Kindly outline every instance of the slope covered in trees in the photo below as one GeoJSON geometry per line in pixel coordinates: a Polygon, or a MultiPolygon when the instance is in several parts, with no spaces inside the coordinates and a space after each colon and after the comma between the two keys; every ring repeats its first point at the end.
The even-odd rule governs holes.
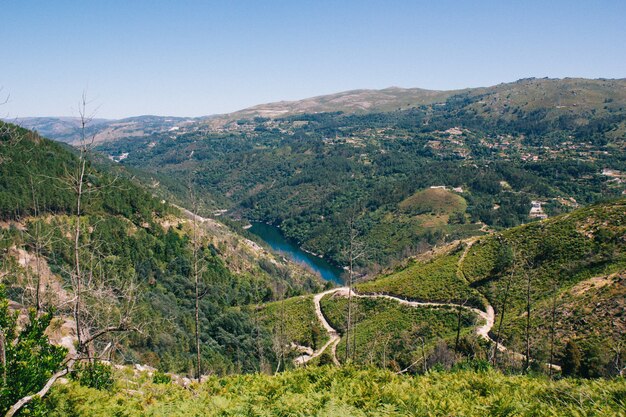
{"type": "Polygon", "coordinates": [[[437,102],[362,112],[299,113],[274,117],[243,117],[216,128],[208,121],[190,129],[104,143],[98,149],[111,156],[128,155],[120,163],[145,170],[183,200],[185,192],[171,183],[192,179],[194,187],[210,209],[228,209],[231,217],[265,221],[281,226],[282,231],[309,251],[320,253],[342,265],[347,262],[341,242],[346,239],[348,218],[356,217],[355,225],[371,249],[370,259],[363,263],[385,265],[436,244],[480,234],[485,225],[500,229],[530,222],[531,201],[538,200],[549,216],[624,193],[626,118],[626,94],[623,80],[530,80],[450,94],[437,102]],[[429,206],[410,208],[411,197],[445,185],[465,201],[448,213],[429,206]]]}
{"type": "Polygon", "coordinates": [[[106,338],[101,347],[108,343],[107,356],[117,361],[148,364],[169,371],[190,372],[194,358],[194,263],[199,263],[201,292],[211,297],[200,297],[199,319],[203,366],[216,372],[251,371],[259,369],[261,359],[275,367],[275,358],[272,353],[272,331],[260,326],[249,311],[237,311],[231,307],[269,301],[321,289],[321,281],[308,271],[271,254],[257,244],[232,232],[228,227],[209,219],[195,219],[153,197],[149,191],[114,170],[87,162],[80,218],[76,217],[76,194],[72,176],[80,166],[77,152],[13,125],[2,123],[0,147],[0,279],[17,310],[32,307],[42,311],[55,309],[55,339],[76,338],[76,331],[72,329],[73,302],[76,291],[76,263],[80,265],[84,293],[81,299],[81,319],[92,333],[123,313],[126,307],[132,306],[132,321],[137,330],[106,338]],[[133,288],[133,299],[122,300],[118,297],[133,288]],[[266,359],[262,358],[252,346],[263,346],[266,359]]]}
{"type": "Polygon", "coordinates": [[[490,336],[517,352],[527,352],[539,362],[560,361],[568,341],[575,341],[595,362],[588,375],[609,375],[621,371],[624,362],[623,351],[626,323],[623,316],[624,294],[624,273],[626,269],[626,201],[622,199],[607,203],[593,205],[547,220],[502,231],[453,248],[449,252],[428,261],[414,262],[401,270],[357,285],[356,290],[361,293],[384,293],[415,300],[449,301],[474,305],[484,310],[486,303],[495,307],[496,319],[490,336]]]}

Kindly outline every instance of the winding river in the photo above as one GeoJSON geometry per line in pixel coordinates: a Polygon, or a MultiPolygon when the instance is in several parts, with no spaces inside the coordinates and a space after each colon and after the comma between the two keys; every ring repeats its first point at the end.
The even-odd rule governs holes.
{"type": "Polygon", "coordinates": [[[341,276],[343,270],[322,258],[318,257],[303,250],[295,244],[285,238],[278,227],[258,222],[252,222],[251,227],[247,230],[258,236],[270,246],[274,250],[283,253],[294,261],[305,264],[316,272],[320,274],[323,279],[342,285],[343,283],[341,276]]]}

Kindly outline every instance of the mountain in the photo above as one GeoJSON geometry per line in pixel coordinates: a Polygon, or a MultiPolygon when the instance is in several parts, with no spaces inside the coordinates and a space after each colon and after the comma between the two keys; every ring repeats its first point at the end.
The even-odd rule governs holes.
{"type": "MultiPolygon", "coordinates": [[[[87,141],[96,143],[114,141],[120,138],[141,138],[178,131],[180,129],[185,129],[194,124],[195,119],[189,118],[152,116],[139,116],[119,120],[93,119],[88,120],[84,134],[87,141]]],[[[80,118],[64,117],[30,117],[7,120],[28,129],[36,131],[45,137],[72,144],[78,144],[83,134],[80,118]]]]}
{"type": "MultiPolygon", "coordinates": [[[[394,87],[378,90],[354,90],[293,101],[284,101],[257,105],[231,113],[194,118],[151,116],[141,116],[118,120],[93,119],[89,124],[89,137],[94,136],[97,142],[112,141],[122,138],[141,137],[162,134],[177,134],[199,130],[237,130],[240,121],[258,118],[278,119],[296,115],[323,113],[361,114],[402,111],[427,106],[443,106],[448,102],[453,103],[457,111],[470,112],[478,117],[490,120],[516,120],[532,117],[551,121],[565,118],[575,124],[587,124],[589,118],[597,119],[623,112],[626,102],[626,79],[595,79],[567,78],[563,79],[529,78],[494,86],[443,91],[394,87]]],[[[45,136],[57,140],[72,142],[79,140],[79,120],[75,118],[32,117],[18,118],[14,122],[29,129],[33,129],[45,136]]],[[[614,135],[624,135],[626,128],[622,123],[614,135]]]]}
{"type": "Polygon", "coordinates": [[[101,143],[97,149],[122,164],[145,172],[183,201],[187,192],[180,184],[190,182],[209,210],[226,210],[230,219],[257,220],[279,225],[284,234],[312,252],[321,254],[342,265],[347,263],[343,246],[350,217],[357,217],[356,227],[372,254],[363,264],[383,267],[435,245],[536,220],[626,192],[626,80],[527,79],[491,87],[442,93],[394,89],[381,93],[368,91],[320,97],[306,101],[263,106],[286,111],[273,118],[254,116],[255,109],[226,117],[198,120],[196,130],[120,139],[101,143]],[[454,202],[447,209],[420,201],[431,199],[454,202]],[[354,108],[358,97],[367,97],[369,110],[354,108]],[[318,113],[300,113],[317,109],[337,111],[318,113]],[[446,192],[435,197],[433,188],[446,192]]]}
{"type": "Polygon", "coordinates": [[[318,96],[301,100],[291,101],[283,101],[258,105],[228,114],[210,117],[210,121],[235,121],[239,119],[244,119],[257,117],[266,118],[276,118],[301,114],[309,114],[330,112],[357,113],[387,112],[443,102],[450,96],[466,91],[462,90],[439,91],[416,88],[407,88],[391,87],[379,90],[372,90],[364,89],[347,91],[334,94],[318,96]]]}

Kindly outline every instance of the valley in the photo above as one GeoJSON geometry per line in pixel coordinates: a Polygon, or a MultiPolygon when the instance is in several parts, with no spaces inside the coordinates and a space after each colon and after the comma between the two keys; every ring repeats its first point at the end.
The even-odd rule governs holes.
{"type": "MultiPolygon", "coordinates": [[[[29,400],[25,410],[93,413],[92,407],[75,403],[80,396],[99,397],[92,405],[112,410],[133,385],[142,387],[135,404],[140,414],[151,407],[146,391],[163,399],[180,394],[179,383],[212,399],[185,400],[183,407],[223,407],[214,401],[249,405],[245,390],[281,384],[284,395],[303,378],[333,375],[331,384],[362,384],[361,377],[390,382],[395,389],[422,389],[432,383],[465,396],[453,375],[487,385],[506,377],[521,387],[518,400],[528,402],[528,385],[539,391],[569,384],[568,378],[608,378],[616,391],[602,391],[588,381],[576,388],[603,401],[606,416],[623,405],[620,388],[624,371],[626,228],[624,120],[625,86],[622,80],[526,80],[481,89],[445,92],[394,89],[350,92],[293,102],[264,105],[227,115],[201,118],[134,118],[130,121],[97,120],[79,134],[96,138],[87,149],[72,136],[76,120],[28,119],[21,123],[49,133],[58,143],[10,123],[1,122],[0,195],[0,325],[15,341],[8,350],[12,373],[4,387],[7,407],[59,372],[63,373],[44,401],[29,400]],[[28,377],[29,385],[10,387],[29,367],[16,359],[34,349],[49,349],[49,361],[28,377]],[[106,374],[106,387],[88,379],[94,372],[106,374]],[[34,345],[20,343],[21,331],[34,345]]],[[[365,404],[370,394],[349,393],[327,410],[353,410],[352,400],[365,404]]],[[[558,406],[534,397],[535,406],[551,412],[558,406]]],[[[302,410],[303,404],[269,403],[264,406],[302,410]]],[[[493,390],[486,401],[494,408],[504,395],[493,390]]],[[[460,396],[452,410],[469,406],[460,396]]],[[[404,407],[391,399],[388,406],[400,411],[404,407]]]]}

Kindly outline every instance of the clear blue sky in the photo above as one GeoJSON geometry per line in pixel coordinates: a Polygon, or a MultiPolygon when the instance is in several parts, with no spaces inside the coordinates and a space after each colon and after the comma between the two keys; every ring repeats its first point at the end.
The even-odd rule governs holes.
{"type": "Polygon", "coordinates": [[[0,116],[76,116],[76,105],[83,89],[99,108],[98,117],[115,118],[146,114],[196,116],[227,112],[265,102],[296,99],[351,89],[395,86],[446,89],[492,85],[530,76],[608,78],[626,78],[626,0],[426,1],[324,1],[271,0],[173,1],[103,1],[91,0],[61,1],[0,0],[0,84],[4,94],[11,93],[10,102],[0,107],[0,116]]]}

